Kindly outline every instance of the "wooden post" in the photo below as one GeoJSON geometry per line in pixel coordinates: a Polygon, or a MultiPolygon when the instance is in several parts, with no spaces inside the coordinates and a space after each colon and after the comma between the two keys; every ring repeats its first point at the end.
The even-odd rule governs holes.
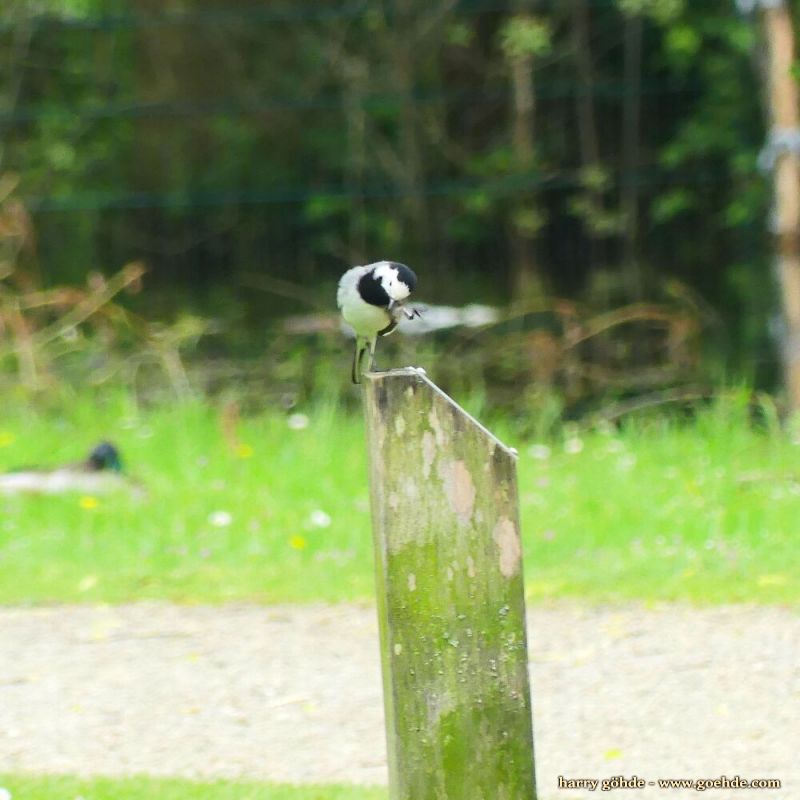
{"type": "Polygon", "coordinates": [[[515,455],[416,369],[409,368],[363,376],[368,440],[391,800],[536,800],[515,455]]]}
{"type": "Polygon", "coordinates": [[[776,237],[777,265],[786,330],[783,351],[784,373],[790,408],[793,413],[800,411],[800,109],[798,105],[798,87],[792,71],[795,60],[795,38],[789,6],[780,0],[746,0],[745,6],[760,5],[768,52],[767,67],[767,83],[771,128],[769,141],[762,157],[763,165],[772,168],[774,189],[774,232],[776,237]]]}

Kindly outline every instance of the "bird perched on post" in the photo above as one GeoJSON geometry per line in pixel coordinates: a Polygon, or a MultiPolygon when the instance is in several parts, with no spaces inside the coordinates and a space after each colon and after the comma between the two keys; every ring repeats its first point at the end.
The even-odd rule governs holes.
{"type": "Polygon", "coordinates": [[[356,384],[360,383],[364,355],[369,352],[368,370],[373,368],[377,337],[387,335],[395,329],[403,314],[408,320],[421,315],[416,309],[409,310],[404,307],[404,303],[416,287],[416,274],[404,264],[391,261],[382,261],[367,265],[354,267],[344,273],[338,285],[337,302],[344,319],[355,331],[356,338],[351,380],[356,384]]]}

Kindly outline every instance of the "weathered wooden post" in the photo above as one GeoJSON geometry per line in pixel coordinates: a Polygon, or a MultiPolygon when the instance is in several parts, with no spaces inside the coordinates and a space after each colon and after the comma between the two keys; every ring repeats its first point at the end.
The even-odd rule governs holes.
{"type": "Polygon", "coordinates": [[[391,800],[536,800],[515,455],[416,369],[410,368],[363,376],[370,462],[370,473],[391,800]]]}

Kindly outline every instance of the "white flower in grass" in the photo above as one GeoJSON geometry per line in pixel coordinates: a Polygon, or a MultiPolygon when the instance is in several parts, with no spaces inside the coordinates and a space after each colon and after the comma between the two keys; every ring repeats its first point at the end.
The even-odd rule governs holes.
{"type": "Polygon", "coordinates": [[[360,513],[367,513],[370,509],[370,502],[368,497],[363,496],[355,499],[354,504],[356,511],[360,513]]]}
{"type": "Polygon", "coordinates": [[[528,450],[528,454],[533,458],[537,460],[547,460],[551,454],[551,449],[547,445],[541,444],[533,444],[528,450]]]}
{"type": "Polygon", "coordinates": [[[313,510],[309,517],[309,523],[312,527],[319,528],[326,528],[331,525],[332,519],[326,512],[320,509],[313,510]]]}
{"type": "Polygon", "coordinates": [[[579,437],[572,437],[567,439],[564,445],[565,452],[572,455],[580,453],[584,448],[584,443],[579,437]]]}
{"type": "Polygon", "coordinates": [[[596,424],[596,431],[600,434],[608,437],[612,437],[616,432],[616,430],[613,424],[606,420],[602,420],[596,424]]]}
{"type": "Polygon", "coordinates": [[[288,427],[293,430],[302,430],[307,428],[310,422],[309,418],[306,414],[300,413],[295,413],[288,416],[287,423],[288,427]]]}
{"type": "Polygon", "coordinates": [[[0,787],[0,800],[12,800],[12,795],[10,791],[4,787],[0,787]]]}
{"type": "Polygon", "coordinates": [[[223,510],[218,510],[211,513],[208,518],[208,521],[213,527],[222,528],[230,526],[233,520],[233,516],[230,512],[223,510]]]}

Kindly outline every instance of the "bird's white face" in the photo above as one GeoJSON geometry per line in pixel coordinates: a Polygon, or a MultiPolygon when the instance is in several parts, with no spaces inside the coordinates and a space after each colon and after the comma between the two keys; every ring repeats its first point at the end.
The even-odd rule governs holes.
{"type": "Polygon", "coordinates": [[[392,301],[396,303],[402,302],[408,298],[411,290],[409,286],[400,279],[396,268],[385,262],[381,262],[374,270],[374,274],[380,281],[384,289],[392,301]]]}

